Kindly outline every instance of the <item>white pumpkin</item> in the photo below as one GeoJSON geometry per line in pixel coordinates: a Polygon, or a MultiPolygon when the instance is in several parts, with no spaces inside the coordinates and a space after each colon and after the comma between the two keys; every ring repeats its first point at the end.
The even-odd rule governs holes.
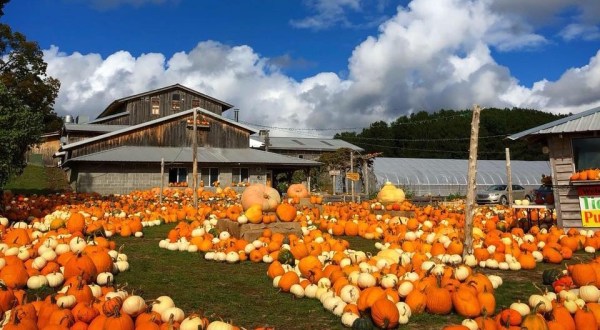
{"type": "Polygon", "coordinates": [[[222,321],[214,321],[210,323],[209,324],[206,328],[206,330],[232,330],[233,328],[234,327],[230,324],[222,321]]]}
{"type": "Polygon", "coordinates": [[[47,278],[43,275],[33,275],[35,276],[30,276],[27,281],[27,287],[34,290],[39,289],[47,285],[49,283],[48,282],[47,278]]]}
{"type": "Polygon", "coordinates": [[[156,298],[152,305],[152,311],[156,312],[162,316],[162,312],[171,307],[174,307],[175,305],[172,299],[168,296],[161,296],[157,298],[156,298]]]}
{"type": "Polygon", "coordinates": [[[297,298],[303,298],[305,294],[304,292],[304,288],[299,284],[293,284],[290,288],[290,293],[291,293],[297,298]]]}
{"type": "Polygon", "coordinates": [[[131,316],[135,317],[147,310],[147,305],[145,301],[141,296],[137,295],[130,295],[123,301],[122,308],[123,312],[131,316]]]}
{"type": "Polygon", "coordinates": [[[201,317],[197,315],[191,315],[187,317],[180,323],[179,329],[182,330],[193,330],[204,329],[206,326],[205,320],[201,317]]]}
{"type": "Polygon", "coordinates": [[[48,281],[48,286],[55,288],[63,284],[64,280],[64,276],[62,273],[58,272],[54,272],[46,275],[47,283],[48,281]]]}
{"type": "Polygon", "coordinates": [[[343,325],[349,328],[351,328],[355,320],[359,318],[359,316],[353,313],[349,312],[346,312],[342,314],[341,321],[343,325]]]}
{"type": "Polygon", "coordinates": [[[358,286],[362,289],[374,286],[377,282],[376,278],[370,273],[362,272],[361,272],[358,277],[357,282],[358,286]]]}
{"type": "Polygon", "coordinates": [[[73,295],[64,295],[57,299],[56,304],[58,306],[61,308],[68,309],[72,308],[77,302],[76,299],[77,298],[73,295]]]}
{"type": "Polygon", "coordinates": [[[78,237],[73,237],[69,242],[69,246],[72,252],[76,254],[83,252],[83,251],[87,245],[87,243],[84,238],[78,237]]]}
{"type": "Polygon", "coordinates": [[[164,322],[168,322],[172,319],[175,323],[176,322],[180,323],[185,318],[184,311],[181,309],[177,307],[173,306],[173,307],[166,308],[161,314],[161,318],[164,322]]]}
{"type": "Polygon", "coordinates": [[[341,290],[339,295],[342,300],[347,303],[356,303],[360,295],[360,289],[354,285],[350,284],[345,284],[347,285],[343,286],[341,290]]]}
{"type": "Polygon", "coordinates": [[[510,305],[509,308],[514,310],[516,311],[524,317],[530,313],[531,311],[530,307],[525,303],[518,301],[519,302],[515,302],[510,305]]]}
{"type": "Polygon", "coordinates": [[[597,302],[600,298],[600,290],[594,285],[584,285],[586,286],[581,286],[579,289],[579,295],[581,299],[582,299],[586,302],[597,302]]]}

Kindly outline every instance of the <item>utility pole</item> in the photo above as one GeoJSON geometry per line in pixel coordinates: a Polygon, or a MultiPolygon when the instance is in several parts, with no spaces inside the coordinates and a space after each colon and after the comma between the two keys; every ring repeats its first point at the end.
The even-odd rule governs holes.
{"type": "MultiPolygon", "coordinates": [[[[353,155],[353,150],[350,150],[350,172],[353,173],[353,164],[354,160],[353,155]]],[[[351,188],[352,202],[355,202],[355,198],[354,194],[355,194],[354,188],[355,188],[354,184],[354,180],[351,180],[351,188]]]]}
{"type": "Polygon", "coordinates": [[[511,170],[510,155],[510,151],[508,147],[506,149],[505,147],[506,157],[507,178],[508,190],[508,205],[512,207],[513,203],[513,199],[512,178],[511,170]]]}
{"type": "Polygon", "coordinates": [[[476,182],[477,162],[478,139],[480,116],[481,109],[478,105],[474,105],[472,118],[468,167],[467,192],[465,214],[465,237],[463,255],[464,256],[473,252],[473,243],[472,239],[473,223],[474,214],[476,209],[475,206],[476,182]]]}
{"type": "Polygon", "coordinates": [[[264,135],[265,151],[267,151],[268,153],[270,144],[269,130],[264,130],[264,135]]]}
{"type": "Polygon", "coordinates": [[[198,190],[197,186],[198,182],[197,156],[197,149],[198,145],[197,138],[197,110],[195,107],[193,110],[193,126],[192,149],[192,155],[193,169],[192,167],[193,175],[193,181],[192,179],[193,187],[193,198],[194,208],[197,209],[198,207],[198,190]]]}
{"type": "Polygon", "coordinates": [[[165,157],[161,158],[161,166],[160,185],[159,200],[159,204],[163,205],[162,204],[163,200],[164,179],[164,158],[165,157]]]}

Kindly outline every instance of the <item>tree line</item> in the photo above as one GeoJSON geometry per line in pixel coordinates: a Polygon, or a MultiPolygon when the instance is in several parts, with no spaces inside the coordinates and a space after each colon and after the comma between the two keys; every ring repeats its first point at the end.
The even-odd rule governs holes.
{"type": "MultiPolygon", "coordinates": [[[[381,157],[411,158],[458,159],[468,159],[472,114],[472,110],[450,110],[442,109],[433,113],[423,111],[400,117],[391,123],[380,121],[374,122],[360,132],[343,132],[335,135],[334,138],[344,140],[364,149],[366,153],[382,152],[381,157]]],[[[548,156],[542,153],[542,143],[533,141],[529,143],[523,140],[512,141],[505,138],[510,135],[568,116],[554,114],[532,109],[515,108],[509,109],[490,108],[482,110],[480,118],[478,153],[478,159],[497,160],[505,159],[505,148],[510,147],[511,160],[547,160],[548,156]]]]}

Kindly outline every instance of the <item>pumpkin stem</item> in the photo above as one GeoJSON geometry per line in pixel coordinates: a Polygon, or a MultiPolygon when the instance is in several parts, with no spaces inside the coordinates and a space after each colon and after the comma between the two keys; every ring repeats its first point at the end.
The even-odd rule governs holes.
{"type": "Polygon", "coordinates": [[[535,284],[537,283],[532,282],[532,284],[542,295],[546,293],[540,288],[540,287],[535,284]]]}

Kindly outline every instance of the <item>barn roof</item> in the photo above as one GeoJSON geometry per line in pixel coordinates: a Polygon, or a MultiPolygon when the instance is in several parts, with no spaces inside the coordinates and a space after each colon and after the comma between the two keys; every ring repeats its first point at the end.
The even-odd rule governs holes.
{"type": "Polygon", "coordinates": [[[600,131],[600,106],[574,115],[556,120],[549,123],[532,128],[509,136],[508,139],[512,140],[516,140],[527,136],[552,134],[571,133],[596,131],[600,131]]]}
{"type": "MultiPolygon", "coordinates": [[[[130,126],[125,126],[125,128],[100,135],[72,143],[61,146],[61,150],[67,150],[94,142],[106,139],[115,136],[124,134],[141,128],[158,124],[175,118],[188,116],[188,115],[192,114],[195,109],[199,110],[199,114],[211,117],[228,123],[246,130],[251,133],[256,133],[255,129],[219,115],[207,110],[201,108],[195,108],[179,112],[178,112],[168,116],[162,117],[136,125],[130,126]]],[[[95,126],[94,124],[89,126],[95,126]]]]}
{"type": "Polygon", "coordinates": [[[66,132],[91,132],[104,133],[111,132],[119,130],[130,127],[129,125],[117,125],[95,124],[85,124],[65,123],[64,128],[66,132]]]}
{"type": "Polygon", "coordinates": [[[223,106],[224,110],[223,111],[233,107],[233,105],[199,92],[187,87],[179,84],[172,85],[157,89],[129,96],[113,101],[103,112],[98,115],[97,119],[101,119],[105,114],[109,114],[117,107],[121,104],[134,99],[174,89],[181,89],[187,91],[188,93],[197,95],[210,100],[223,106]]]}
{"type": "MultiPolygon", "coordinates": [[[[152,147],[130,146],[123,146],[116,148],[107,150],[78,157],[67,160],[67,162],[126,162],[149,163],[160,163],[162,158],[167,163],[192,163],[192,147],[152,147]]],[[[255,164],[295,166],[308,167],[318,166],[322,163],[249,148],[219,148],[199,147],[197,155],[199,163],[210,164],[227,164],[242,165],[255,164]]]]}
{"type": "MultiPolygon", "coordinates": [[[[364,151],[364,149],[340,139],[322,138],[310,138],[288,137],[269,137],[270,144],[269,147],[270,150],[301,150],[324,151],[334,151],[341,148],[348,148],[360,152],[364,151]]],[[[261,147],[264,146],[264,136],[250,136],[251,139],[262,143],[261,147]]]]}

